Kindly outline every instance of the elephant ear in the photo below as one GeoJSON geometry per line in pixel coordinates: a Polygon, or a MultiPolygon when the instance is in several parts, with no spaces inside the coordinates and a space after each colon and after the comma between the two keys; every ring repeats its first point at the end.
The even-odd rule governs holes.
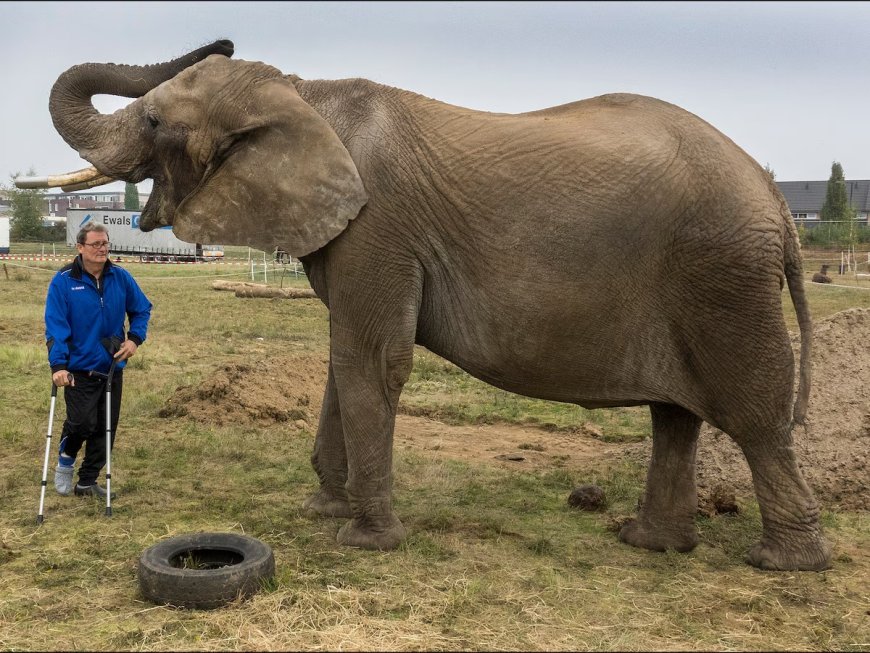
{"type": "Polygon", "coordinates": [[[351,156],[329,124],[299,96],[293,84],[281,77],[253,82],[240,118],[243,124],[235,126],[217,149],[216,159],[197,189],[180,204],[173,221],[173,229],[177,236],[191,242],[248,245],[268,252],[279,246],[298,258],[319,249],[342,232],[367,201],[364,186],[351,156]]]}

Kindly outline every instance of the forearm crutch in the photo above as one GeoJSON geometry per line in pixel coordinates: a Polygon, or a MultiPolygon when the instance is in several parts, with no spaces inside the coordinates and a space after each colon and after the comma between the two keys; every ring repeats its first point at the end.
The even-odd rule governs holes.
{"type": "Polygon", "coordinates": [[[111,451],[112,447],[111,438],[111,387],[113,375],[117,361],[118,360],[113,357],[108,374],[104,375],[93,370],[88,374],[106,378],[106,397],[105,418],[106,429],[105,433],[106,445],[106,505],[105,516],[112,517],[111,496],[111,451]]]}
{"type": "Polygon", "coordinates": [[[37,525],[41,525],[44,520],[44,503],[47,480],[48,466],[51,447],[51,442],[57,392],[57,387],[53,382],[52,384],[50,410],[46,441],[46,445],[42,475],[39,505],[37,519],[37,525]]]}

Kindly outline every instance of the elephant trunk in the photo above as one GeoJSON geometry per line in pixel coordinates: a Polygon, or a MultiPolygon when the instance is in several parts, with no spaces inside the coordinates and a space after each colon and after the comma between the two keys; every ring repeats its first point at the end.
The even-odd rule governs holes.
{"type": "Polygon", "coordinates": [[[141,159],[136,150],[143,139],[136,137],[142,124],[136,109],[128,107],[109,115],[102,114],[91,104],[93,95],[104,94],[138,98],[165,81],[169,80],[186,68],[213,54],[233,56],[233,43],[227,40],[220,40],[166,63],[144,66],[90,63],[74,66],[61,75],[53,86],[50,96],[49,109],[55,127],[66,142],[79,152],[81,156],[92,163],[104,174],[116,178],[128,177],[141,159]]]}

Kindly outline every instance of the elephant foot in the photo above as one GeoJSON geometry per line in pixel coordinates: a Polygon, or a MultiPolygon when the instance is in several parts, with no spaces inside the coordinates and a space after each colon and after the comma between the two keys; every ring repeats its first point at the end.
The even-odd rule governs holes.
{"type": "Polygon", "coordinates": [[[306,511],[313,512],[321,516],[348,518],[352,516],[350,505],[346,498],[340,498],[325,488],[321,488],[319,491],[304,501],[302,508],[306,511]]]}
{"type": "Polygon", "coordinates": [[[640,519],[635,519],[625,524],[619,532],[619,540],[636,547],[657,551],[665,551],[671,549],[681,552],[688,552],[695,548],[699,540],[694,524],[682,530],[673,529],[651,528],[640,519]]]}
{"type": "Polygon", "coordinates": [[[773,541],[765,537],[750,549],[746,557],[746,562],[751,565],[763,570],[786,571],[821,571],[831,567],[831,547],[819,533],[818,535],[808,539],[802,538],[797,541],[786,543],[773,541]]]}
{"type": "Polygon", "coordinates": [[[395,514],[391,513],[385,526],[375,528],[362,526],[370,520],[353,519],[342,526],[337,535],[337,540],[339,544],[371,550],[390,550],[395,548],[406,538],[407,530],[395,514]]]}

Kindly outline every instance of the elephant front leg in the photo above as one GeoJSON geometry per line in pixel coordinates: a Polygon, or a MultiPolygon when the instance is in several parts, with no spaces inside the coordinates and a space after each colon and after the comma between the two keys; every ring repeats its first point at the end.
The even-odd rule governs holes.
{"type": "Polygon", "coordinates": [[[355,353],[341,363],[335,362],[336,380],[341,403],[341,412],[348,465],[346,489],[352,512],[351,520],[340,529],[337,540],[340,544],[374,550],[387,550],[395,548],[406,537],[406,529],[392,509],[392,455],[396,408],[401,389],[410,372],[413,359],[413,344],[409,344],[401,353],[391,352],[388,347],[368,358],[355,353]]]}
{"type": "Polygon", "coordinates": [[[320,481],[320,489],[303,503],[303,509],[312,511],[320,515],[331,517],[351,517],[351,511],[345,487],[347,480],[347,460],[338,395],[331,363],[330,363],[323,403],[311,461],[320,481]]]}
{"type": "Polygon", "coordinates": [[[671,549],[681,552],[691,551],[698,543],[695,515],[697,511],[697,490],[695,482],[695,461],[697,441],[700,429],[701,419],[677,405],[650,404],[653,432],[653,446],[644,501],[637,518],[624,526],[618,535],[621,540],[634,546],[659,551],[671,549]]]}

